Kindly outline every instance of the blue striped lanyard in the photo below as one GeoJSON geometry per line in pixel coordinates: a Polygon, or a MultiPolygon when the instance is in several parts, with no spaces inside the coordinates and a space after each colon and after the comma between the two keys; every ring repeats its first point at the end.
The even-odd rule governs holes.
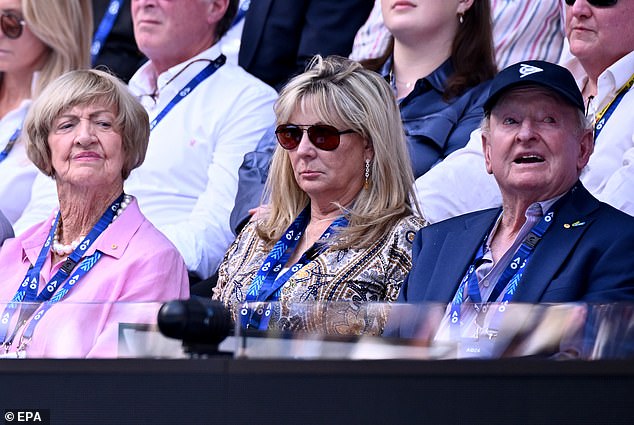
{"type": "Polygon", "coordinates": [[[225,63],[226,57],[221,54],[218,58],[214,60],[189,81],[165,107],[150,123],[150,130],[153,130],[158,124],[168,113],[171,109],[188,95],[203,81],[214,73],[225,63]]]}
{"type": "Polygon", "coordinates": [[[594,131],[594,139],[596,143],[596,141],[600,133],[622,99],[629,90],[634,84],[634,74],[632,74],[628,81],[621,87],[613,99],[597,114],[595,122],[594,131]]]}
{"type": "Polygon", "coordinates": [[[30,335],[41,318],[52,305],[62,299],[95,264],[101,257],[101,253],[97,251],[92,255],[82,260],[79,269],[73,273],[73,271],[93,243],[112,221],[124,198],[123,192],[110,206],[104,213],[79,246],[73,251],[60,268],[38,295],[37,291],[41,270],[48,256],[60,217],[60,212],[56,217],[46,240],[39,254],[34,266],[30,268],[11,301],[6,307],[0,319],[0,346],[4,346],[7,351],[11,345],[16,334],[19,329],[39,307],[41,307],[38,318],[29,328],[31,328],[30,335]],[[23,303],[18,322],[11,336],[7,340],[8,330],[12,317],[23,303]],[[57,291],[62,283],[65,283],[58,293],[57,291]]]}
{"type": "Polygon", "coordinates": [[[4,161],[7,157],[13,148],[16,142],[19,137],[21,132],[21,128],[17,128],[11,137],[2,152],[0,152],[0,162],[4,161]]]}
{"type": "MultiPolygon", "coordinates": [[[[540,241],[552,222],[555,213],[551,210],[538,222],[524,239],[515,255],[498,280],[487,302],[494,302],[506,288],[500,307],[502,312],[515,294],[518,288],[526,266],[535,248],[540,241]]],[[[465,286],[469,297],[478,313],[483,310],[484,303],[479,288],[477,276],[475,272],[479,262],[484,254],[486,241],[486,237],[477,253],[474,261],[463,278],[457,292],[452,300],[449,317],[452,337],[456,338],[460,337],[460,328],[461,306],[464,301],[465,286]]]]}
{"type": "Polygon", "coordinates": [[[274,246],[257,273],[247,292],[245,302],[240,310],[241,322],[244,329],[252,327],[262,330],[267,330],[271,312],[271,302],[279,300],[281,290],[290,277],[315,258],[327,248],[325,243],[334,233],[335,228],[347,227],[348,221],[344,216],[338,218],[326,229],[317,242],[302,255],[300,259],[281,276],[277,276],[294,251],[306,228],[310,219],[310,204],[300,214],[287,230],[284,235],[274,246]],[[255,301],[266,302],[266,306],[251,312],[247,304],[255,301]]]}
{"type": "Polygon", "coordinates": [[[245,16],[248,11],[251,1],[252,0],[244,0],[242,1],[241,1],[235,17],[233,21],[232,20],[231,28],[240,23],[245,16]]]}
{"type": "Polygon", "coordinates": [[[111,0],[107,9],[94,35],[90,51],[91,53],[91,62],[94,67],[95,61],[112,29],[121,7],[122,0],[111,0]]]}

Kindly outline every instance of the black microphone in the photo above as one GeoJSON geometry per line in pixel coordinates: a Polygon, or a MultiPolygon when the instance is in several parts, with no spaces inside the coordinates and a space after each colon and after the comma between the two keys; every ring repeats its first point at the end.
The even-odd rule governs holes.
{"type": "Polygon", "coordinates": [[[187,352],[196,352],[200,354],[217,353],[218,345],[233,331],[234,325],[230,313],[223,303],[202,297],[193,297],[187,300],[175,300],[164,303],[159,310],[157,320],[159,329],[162,334],[170,338],[181,339],[187,352]]]}

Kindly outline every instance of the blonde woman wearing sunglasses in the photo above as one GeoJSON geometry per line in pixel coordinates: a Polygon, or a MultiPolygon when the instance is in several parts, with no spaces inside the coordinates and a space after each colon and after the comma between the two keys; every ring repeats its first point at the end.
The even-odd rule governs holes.
{"type": "Polygon", "coordinates": [[[31,187],[38,170],[26,157],[24,145],[20,138],[22,123],[32,101],[49,82],[69,70],[90,67],[90,40],[92,32],[92,12],[90,3],[82,0],[50,1],[26,0],[0,0],[0,209],[13,224],[18,219],[31,196],[31,187]]]}
{"type": "Polygon", "coordinates": [[[413,203],[412,188],[413,177],[398,108],[388,83],[377,74],[348,59],[316,56],[306,72],[292,79],[283,89],[275,107],[277,122],[276,136],[279,145],[274,153],[265,191],[269,211],[247,224],[227,253],[219,269],[219,279],[212,295],[226,304],[243,327],[265,330],[270,328],[343,334],[379,333],[382,321],[352,319],[365,303],[394,301],[411,266],[411,242],[424,221],[415,216],[417,209],[413,203]],[[297,307],[307,303],[313,305],[344,300],[326,322],[311,315],[311,310],[297,307]],[[253,309],[244,302],[264,302],[265,310],[253,309]]]}

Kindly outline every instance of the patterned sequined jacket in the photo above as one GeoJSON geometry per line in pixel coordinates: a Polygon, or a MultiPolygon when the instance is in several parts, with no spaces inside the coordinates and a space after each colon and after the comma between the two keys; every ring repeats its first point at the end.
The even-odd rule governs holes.
{"type": "MultiPolygon", "coordinates": [[[[412,215],[402,219],[387,233],[368,248],[336,250],[327,249],[290,277],[281,291],[279,302],[274,308],[274,312],[269,328],[284,330],[303,331],[340,335],[380,334],[387,312],[385,307],[368,308],[370,302],[392,302],[396,300],[401,286],[411,267],[411,249],[415,234],[424,225],[424,221],[412,215]]],[[[268,253],[263,241],[257,236],[255,222],[247,225],[227,252],[219,269],[218,285],[214,289],[213,298],[220,300],[231,310],[234,317],[246,298],[247,291],[268,253]]]]}

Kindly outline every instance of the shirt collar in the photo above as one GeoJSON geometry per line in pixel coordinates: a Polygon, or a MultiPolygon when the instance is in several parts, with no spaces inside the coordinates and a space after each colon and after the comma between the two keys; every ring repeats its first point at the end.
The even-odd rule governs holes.
{"type": "MultiPolygon", "coordinates": [[[[528,218],[529,214],[532,214],[531,210],[538,206],[541,208],[542,214],[546,214],[553,205],[568,192],[566,192],[551,199],[536,202],[530,205],[525,212],[525,217],[528,218]]],[[[488,251],[490,248],[490,242],[493,238],[501,221],[503,214],[503,209],[499,215],[493,227],[490,232],[486,242],[486,247],[488,251]]]]}
{"type": "MultiPolygon", "coordinates": [[[[597,98],[602,98],[615,92],[623,86],[632,75],[632,71],[634,64],[634,50],[611,65],[599,75],[597,83],[600,88],[608,87],[609,93],[597,93],[597,98]]],[[[576,81],[579,88],[582,89],[587,82],[588,78],[586,73],[580,62],[575,56],[561,64],[571,72],[576,81]]]]}
{"type": "MultiPolygon", "coordinates": [[[[123,214],[116,219],[95,241],[86,252],[84,256],[90,256],[97,250],[106,255],[116,258],[120,258],[127,248],[131,238],[144,221],[144,217],[141,213],[136,198],[133,198],[123,214]]],[[[34,233],[22,242],[22,260],[34,264],[46,239],[57,214],[57,209],[39,227],[34,233]]]]}
{"type": "MultiPolygon", "coordinates": [[[[454,70],[451,60],[451,57],[444,62],[429,75],[418,80],[414,86],[418,87],[421,81],[425,81],[439,93],[444,93],[446,82],[451,74],[453,74],[454,70]]],[[[393,56],[390,56],[386,61],[379,73],[391,84],[390,75],[393,65],[393,56]]]]}
{"type": "MultiPolygon", "coordinates": [[[[157,76],[153,64],[151,60],[142,65],[133,76],[130,80],[129,86],[134,93],[139,94],[146,94],[153,93],[158,86],[160,92],[165,85],[169,81],[191,63],[200,59],[215,60],[222,53],[219,44],[217,43],[195,56],[170,68],[157,76]]],[[[201,69],[208,64],[204,61],[200,61],[201,69]]]]}

